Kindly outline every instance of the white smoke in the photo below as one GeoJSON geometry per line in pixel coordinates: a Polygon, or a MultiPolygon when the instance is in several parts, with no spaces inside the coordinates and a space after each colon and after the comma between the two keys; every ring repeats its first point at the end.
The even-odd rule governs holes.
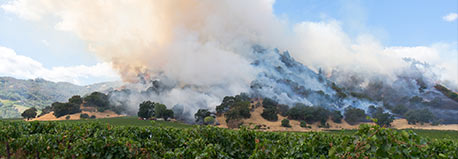
{"type": "MultiPolygon", "coordinates": [[[[329,72],[337,68],[370,76],[374,74],[386,76],[388,81],[394,81],[398,71],[409,66],[400,57],[416,56],[416,48],[396,47],[385,47],[373,37],[369,35],[362,35],[355,39],[350,38],[341,28],[339,22],[334,20],[327,20],[320,22],[302,22],[294,25],[293,30],[289,30],[287,21],[275,16],[272,8],[274,0],[218,0],[137,0],[133,1],[121,0],[108,1],[104,0],[15,0],[1,6],[5,11],[14,13],[28,20],[48,22],[58,30],[73,32],[88,44],[90,50],[104,60],[112,63],[124,81],[138,83],[140,74],[149,80],[164,79],[172,81],[173,88],[165,94],[143,97],[163,102],[170,107],[176,104],[184,104],[193,111],[201,107],[214,107],[227,95],[233,95],[249,90],[250,82],[255,79],[258,70],[250,64],[252,60],[252,45],[260,45],[267,48],[279,48],[283,50],[289,50],[296,59],[315,70],[321,68],[329,72]],[[56,24],[52,19],[58,19],[56,24]]],[[[451,81],[452,85],[457,85],[457,60],[451,60],[443,65],[435,47],[420,47],[435,50],[435,55],[425,54],[423,59],[428,63],[433,55],[434,64],[438,64],[448,75],[441,79],[451,81]]],[[[132,99],[132,106],[146,99],[132,99]]],[[[144,84],[135,88],[146,89],[144,84]]]]}

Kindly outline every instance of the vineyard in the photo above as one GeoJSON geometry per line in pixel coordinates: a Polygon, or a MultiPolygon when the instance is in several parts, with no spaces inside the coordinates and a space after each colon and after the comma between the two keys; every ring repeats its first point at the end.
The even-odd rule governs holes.
{"type": "Polygon", "coordinates": [[[429,139],[418,136],[412,131],[396,131],[376,126],[362,125],[359,130],[350,135],[341,135],[318,132],[303,133],[285,132],[263,132],[245,129],[234,130],[211,127],[199,127],[184,128],[162,127],[116,126],[94,122],[90,123],[29,122],[20,122],[0,121],[0,158],[210,158],[352,158],[458,158],[458,141],[448,139],[429,139]]]}

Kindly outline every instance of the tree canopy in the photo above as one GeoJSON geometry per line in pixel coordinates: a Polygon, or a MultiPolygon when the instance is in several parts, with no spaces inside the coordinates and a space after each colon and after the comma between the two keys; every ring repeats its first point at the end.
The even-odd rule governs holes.
{"type": "Polygon", "coordinates": [[[31,107],[33,108],[30,108],[24,111],[21,115],[22,117],[27,119],[28,120],[31,118],[35,118],[37,114],[37,109],[35,107],[31,107]]]}

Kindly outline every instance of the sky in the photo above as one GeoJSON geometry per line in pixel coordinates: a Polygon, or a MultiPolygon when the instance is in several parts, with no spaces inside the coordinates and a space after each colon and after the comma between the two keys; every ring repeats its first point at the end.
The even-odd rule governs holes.
{"type": "MultiPolygon", "coordinates": [[[[426,47],[447,45],[446,51],[439,53],[441,58],[458,61],[457,57],[458,33],[458,1],[452,0],[431,1],[427,0],[386,0],[382,1],[370,0],[364,1],[348,0],[276,0],[273,6],[273,11],[275,16],[287,22],[289,27],[293,28],[297,23],[308,22],[336,21],[341,27],[342,31],[352,38],[356,38],[361,35],[368,34],[376,38],[385,47],[426,47]]],[[[12,0],[0,0],[0,28],[0,76],[11,76],[22,79],[41,78],[53,81],[68,82],[80,85],[84,85],[107,81],[120,80],[120,76],[111,68],[111,64],[102,60],[88,49],[88,45],[73,32],[68,32],[56,29],[48,23],[57,23],[59,19],[48,18],[42,21],[32,21],[22,18],[17,14],[11,13],[5,5],[12,2],[12,0]]]]}

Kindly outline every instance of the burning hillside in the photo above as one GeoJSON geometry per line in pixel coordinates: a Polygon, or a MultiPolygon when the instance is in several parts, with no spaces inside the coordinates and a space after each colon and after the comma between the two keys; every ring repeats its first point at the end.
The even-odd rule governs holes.
{"type": "MultiPolygon", "coordinates": [[[[368,110],[369,106],[384,107],[389,112],[402,116],[409,110],[425,109],[434,113],[442,123],[458,123],[458,102],[450,99],[434,88],[436,82],[445,83],[456,92],[456,68],[454,64],[434,66],[420,60],[405,58],[409,51],[415,51],[420,48],[396,47],[386,47],[369,35],[361,35],[354,39],[345,33],[337,21],[331,19],[321,22],[302,22],[291,25],[273,13],[273,0],[238,1],[234,0],[215,1],[211,0],[195,0],[119,1],[101,1],[87,0],[75,1],[19,0],[7,4],[2,7],[29,20],[49,23],[59,30],[73,33],[88,45],[88,49],[105,62],[109,62],[127,84],[123,89],[114,91],[109,94],[111,103],[116,106],[128,107],[127,114],[135,114],[140,103],[146,100],[150,100],[163,103],[179,112],[184,119],[193,120],[192,114],[203,108],[214,110],[224,97],[246,92],[253,97],[267,97],[291,106],[297,103],[313,106],[323,107],[330,110],[343,110],[351,106],[368,110]],[[46,22],[45,17],[54,17],[46,22]],[[18,8],[28,11],[22,12],[18,8]]],[[[437,49],[432,47],[427,49],[434,53],[437,49]]]]}

